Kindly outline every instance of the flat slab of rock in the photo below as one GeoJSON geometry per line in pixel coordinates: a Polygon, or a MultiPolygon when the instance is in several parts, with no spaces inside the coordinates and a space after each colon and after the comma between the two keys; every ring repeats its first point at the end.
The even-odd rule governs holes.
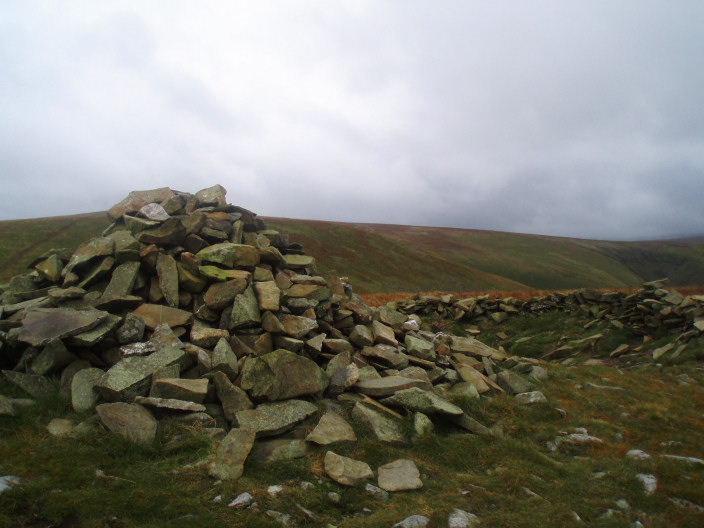
{"type": "Polygon", "coordinates": [[[311,318],[286,314],[280,317],[280,321],[284,328],[286,334],[296,339],[300,339],[310,332],[312,330],[318,328],[318,324],[316,320],[311,318]]]}
{"type": "Polygon", "coordinates": [[[110,208],[107,213],[110,219],[116,220],[125,214],[136,213],[143,207],[151,203],[162,203],[176,196],[174,192],[167,186],[162,188],[142,191],[133,191],[129,193],[127,197],[110,208]]]}
{"type": "Polygon", "coordinates": [[[533,385],[521,376],[511,371],[502,371],[497,376],[497,383],[508,393],[514,395],[532,391],[533,385]]]}
{"type": "Polygon", "coordinates": [[[307,441],[322,445],[327,445],[339,442],[351,441],[353,442],[357,440],[356,436],[353,429],[345,419],[333,412],[328,412],[323,415],[315,428],[306,438],[307,441]]]}
{"type": "Polygon", "coordinates": [[[95,388],[105,373],[102,369],[96,368],[88,368],[77,371],[73,376],[71,382],[71,401],[73,409],[78,412],[87,411],[93,409],[99,399],[99,395],[95,388]]]}
{"type": "Polygon", "coordinates": [[[389,345],[379,344],[372,347],[365,346],[361,352],[363,355],[381,363],[391,368],[398,369],[402,369],[407,367],[409,363],[408,357],[404,353],[399,352],[397,348],[389,345]]]}
{"type": "Polygon", "coordinates": [[[274,439],[272,440],[257,441],[251,456],[259,462],[266,463],[296,459],[304,457],[308,454],[310,446],[304,440],[298,439],[274,439]]]}
{"type": "Polygon", "coordinates": [[[255,247],[249,245],[225,242],[211,245],[203,249],[196,254],[196,257],[202,262],[217,264],[230,268],[241,267],[252,267],[258,265],[260,261],[259,253],[255,247]]]}
{"type": "Polygon", "coordinates": [[[438,414],[454,416],[458,416],[463,414],[463,410],[459,407],[447,401],[433,393],[416,387],[398,391],[393,395],[384,399],[381,403],[392,406],[404,408],[408,410],[419,412],[429,415],[438,414]]]}
{"type": "Polygon", "coordinates": [[[239,478],[243,472],[243,465],[247,458],[252,448],[255,438],[254,432],[244,429],[233,428],[220,443],[217,449],[215,461],[209,471],[210,475],[216,478],[224,480],[231,480],[239,478]]]}
{"type": "Polygon", "coordinates": [[[451,345],[452,352],[456,352],[481,357],[491,357],[499,352],[476,339],[469,337],[452,336],[451,345]]]}
{"type": "Polygon", "coordinates": [[[538,391],[534,391],[517,394],[515,397],[516,402],[525,405],[529,405],[541,403],[547,403],[547,399],[542,392],[538,391]]]}
{"type": "Polygon", "coordinates": [[[243,410],[252,409],[254,406],[245,392],[239,387],[233,384],[223,372],[215,372],[213,376],[213,383],[214,381],[217,396],[220,401],[225,417],[229,422],[235,421],[236,412],[243,410]]]}
{"type": "Polygon", "coordinates": [[[197,413],[206,411],[206,407],[202,404],[176,399],[153,397],[140,397],[135,398],[134,403],[157,409],[182,412],[193,412],[197,413]]]}
{"type": "Polygon", "coordinates": [[[427,381],[416,379],[407,378],[399,376],[389,376],[384,378],[367,380],[357,382],[354,387],[356,391],[367,395],[376,397],[385,396],[389,396],[401,390],[408,389],[414,387],[429,389],[433,387],[427,381]]]}
{"type": "Polygon", "coordinates": [[[107,371],[96,388],[99,394],[110,401],[125,401],[130,402],[137,396],[145,396],[149,390],[151,383],[151,375],[156,370],[170,365],[177,364],[182,367],[191,362],[187,353],[183,350],[171,347],[165,347],[147,356],[132,356],[122,359],[107,371]]]}
{"type": "Polygon", "coordinates": [[[181,309],[161,305],[144,303],[131,313],[142,319],[142,320],[149,329],[154,330],[159,324],[166,323],[172,328],[188,325],[191,321],[192,317],[192,313],[181,309]]]}
{"type": "Polygon", "coordinates": [[[320,393],[328,387],[328,379],[324,372],[314,361],[286,350],[280,349],[258,357],[249,357],[245,363],[242,373],[241,388],[248,391],[254,399],[266,398],[271,402],[306,395],[314,395],[320,393]]]}
{"type": "Polygon", "coordinates": [[[2,372],[7,380],[11,383],[17,386],[34,398],[45,398],[50,396],[55,393],[55,389],[52,383],[44,376],[27,374],[8,370],[3,370],[2,372]]]}
{"type": "Polygon", "coordinates": [[[312,403],[300,400],[287,400],[268,404],[262,404],[254,409],[242,410],[235,413],[236,420],[240,428],[246,429],[255,433],[257,437],[264,436],[271,436],[283,433],[317,412],[317,407],[312,403]]]}
{"type": "Polygon", "coordinates": [[[98,405],[96,409],[103,424],[106,428],[123,436],[134,443],[146,445],[152,443],[156,435],[157,429],[157,421],[147,409],[140,405],[118,402],[98,405]]]}
{"type": "Polygon", "coordinates": [[[370,429],[379,441],[384,442],[403,442],[405,439],[402,426],[399,420],[391,416],[362,403],[356,403],[352,411],[353,418],[370,429]]]}
{"type": "Polygon", "coordinates": [[[208,391],[208,379],[202,379],[160,378],[154,381],[152,388],[152,396],[159,398],[174,399],[187,401],[199,404],[203,403],[208,391]]]}
{"type": "Polygon", "coordinates": [[[369,465],[363,462],[339,455],[329,450],[324,457],[324,469],[328,476],[340,484],[347,486],[353,486],[363,480],[373,478],[373,473],[369,465]]]}
{"type": "Polygon", "coordinates": [[[44,346],[53,339],[62,339],[79,334],[93,328],[107,318],[108,312],[93,310],[75,310],[60,308],[39,308],[27,312],[22,321],[22,325],[17,331],[18,340],[34,346],[44,346]]]}
{"type": "Polygon", "coordinates": [[[378,486],[383,489],[390,492],[411,490],[423,488],[423,484],[420,478],[420,473],[415,464],[412,460],[404,459],[400,459],[379,467],[378,470],[378,486]]]}

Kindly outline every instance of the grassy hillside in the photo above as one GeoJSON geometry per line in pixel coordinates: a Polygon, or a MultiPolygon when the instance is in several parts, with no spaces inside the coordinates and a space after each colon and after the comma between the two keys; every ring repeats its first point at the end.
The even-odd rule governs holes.
{"type": "MultiPolygon", "coordinates": [[[[292,241],[301,242],[307,253],[317,258],[319,271],[325,276],[346,275],[358,292],[471,291],[493,290],[497,291],[571,289],[582,287],[611,288],[635,286],[647,280],[669,277],[671,285],[704,285],[704,243],[699,241],[611,242],[474,230],[373,224],[359,224],[275,218],[263,218],[268,226],[289,234],[292,241]]],[[[0,283],[25,270],[32,260],[52,248],[75,248],[84,240],[100,234],[109,225],[103,212],[69,216],[0,222],[0,283]]]]}
{"type": "Polygon", "coordinates": [[[98,212],[85,214],[45,218],[5,221],[0,222],[0,282],[4,282],[15,275],[24,272],[32,260],[53,248],[70,248],[74,249],[83,241],[99,235],[109,224],[105,212],[98,212]]]}

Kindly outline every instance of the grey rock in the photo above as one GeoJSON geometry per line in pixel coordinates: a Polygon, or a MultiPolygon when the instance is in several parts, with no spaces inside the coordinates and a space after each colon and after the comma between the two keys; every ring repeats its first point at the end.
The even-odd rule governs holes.
{"type": "Polygon", "coordinates": [[[420,489],[424,485],[420,479],[420,473],[415,464],[412,460],[404,459],[400,459],[378,467],[378,486],[383,489],[390,492],[420,489]]]}
{"type": "Polygon", "coordinates": [[[217,343],[213,351],[212,360],[212,366],[213,370],[222,372],[231,380],[236,378],[239,372],[238,367],[237,358],[230,345],[227,339],[221,338],[217,343]]]}
{"type": "Polygon", "coordinates": [[[419,412],[415,412],[413,418],[413,428],[414,432],[417,437],[424,437],[428,436],[432,434],[434,429],[434,425],[428,416],[419,412]]]}
{"type": "Polygon", "coordinates": [[[140,268],[140,261],[130,261],[121,264],[115,268],[112,274],[110,282],[103,292],[101,299],[105,299],[129,295],[132,291],[134,285],[140,268]]]}
{"type": "Polygon", "coordinates": [[[244,492],[240,494],[228,504],[228,506],[237,510],[245,509],[249,506],[254,502],[254,498],[249,492],[244,492]]]}
{"type": "Polygon", "coordinates": [[[405,345],[409,354],[416,357],[427,360],[433,360],[436,356],[436,354],[433,343],[427,341],[421,338],[415,337],[410,334],[406,334],[405,339],[405,345]]]}
{"type": "Polygon", "coordinates": [[[163,206],[157,203],[150,203],[145,205],[139,209],[139,214],[140,214],[149,220],[160,222],[168,220],[170,216],[166,211],[163,206]]]}
{"type": "Polygon", "coordinates": [[[475,515],[460,509],[454,509],[448,518],[448,528],[474,528],[480,526],[480,519],[475,515]]]}
{"type": "Polygon", "coordinates": [[[657,480],[655,476],[651,474],[644,474],[640,473],[636,475],[636,479],[640,481],[643,487],[644,491],[646,495],[653,495],[657,488],[657,480]]]}
{"type": "Polygon", "coordinates": [[[209,471],[210,475],[221,480],[231,480],[238,479],[243,474],[243,465],[247,458],[253,446],[255,437],[254,432],[246,429],[234,428],[227,435],[220,443],[217,449],[215,461],[209,471]]]}
{"type": "Polygon", "coordinates": [[[317,407],[309,402],[293,399],[269,404],[262,404],[253,409],[247,409],[235,412],[236,420],[240,427],[254,432],[259,437],[277,435],[289,430],[299,423],[313,415],[317,412],[317,407]]]}
{"type": "Polygon", "coordinates": [[[152,387],[152,396],[162,398],[182,400],[199,404],[203,403],[208,391],[208,379],[203,379],[162,378],[154,380],[152,387]]]}
{"type": "Polygon", "coordinates": [[[279,320],[282,324],[285,332],[288,336],[298,339],[302,338],[311,331],[318,328],[317,320],[306,317],[286,314],[281,316],[279,320]]]}
{"type": "Polygon", "coordinates": [[[121,326],[116,331],[116,336],[120,344],[126,344],[140,341],[143,338],[145,327],[144,321],[139,317],[131,313],[125,317],[125,318],[121,326]]]}
{"type": "Polygon", "coordinates": [[[0,395],[0,416],[15,416],[15,410],[11,399],[3,395],[0,395]]]}
{"type": "Polygon", "coordinates": [[[77,371],[74,375],[71,382],[71,401],[73,409],[77,412],[82,412],[92,410],[99,399],[99,395],[95,388],[105,373],[102,369],[96,368],[88,368],[77,371]]]}
{"type": "Polygon", "coordinates": [[[156,370],[176,363],[182,368],[190,363],[190,359],[185,351],[177,348],[166,347],[147,356],[137,356],[127,357],[121,360],[107,371],[96,388],[99,394],[109,401],[132,401],[134,397],[147,395],[151,384],[151,374],[156,370]]]}
{"type": "Polygon", "coordinates": [[[359,370],[356,364],[352,363],[335,371],[330,378],[329,385],[329,392],[333,395],[340,394],[355,385],[359,379],[359,370]]]}
{"type": "Polygon", "coordinates": [[[85,242],[77,248],[66,265],[63,272],[66,274],[73,271],[79,272],[85,269],[90,261],[99,257],[113,256],[115,248],[115,241],[105,237],[96,237],[85,242]]]}
{"type": "Polygon", "coordinates": [[[155,409],[170,411],[196,413],[203,413],[207,410],[204,405],[188,401],[177,399],[153,397],[147,397],[139,396],[135,398],[134,402],[143,406],[155,409]]]}
{"type": "Polygon", "coordinates": [[[152,443],[156,435],[157,429],[157,421],[149,411],[140,405],[119,402],[97,405],[96,410],[104,426],[111,431],[120,434],[129,440],[135,443],[144,445],[152,443]]]}
{"type": "Polygon", "coordinates": [[[54,418],[48,423],[46,428],[50,435],[54,437],[66,437],[70,435],[73,429],[74,425],[72,421],[67,419],[59,418],[54,418]]]}
{"type": "Polygon", "coordinates": [[[324,372],[314,361],[286,350],[280,349],[256,358],[248,358],[242,370],[241,388],[250,392],[251,396],[256,399],[266,398],[270,401],[276,401],[306,395],[313,395],[322,393],[328,385],[328,380],[324,372]]]}
{"type": "Polygon", "coordinates": [[[370,483],[366,483],[364,489],[365,491],[374,497],[380,500],[386,502],[389,498],[389,493],[386,491],[370,483]]]}
{"type": "Polygon", "coordinates": [[[395,524],[394,524],[392,528],[425,528],[429,525],[430,519],[424,516],[420,515],[412,515],[395,524]]]}
{"type": "Polygon", "coordinates": [[[387,345],[379,344],[372,347],[365,347],[361,350],[362,355],[389,367],[396,369],[402,369],[407,367],[409,363],[409,359],[406,355],[399,352],[397,348],[387,345]]]}
{"type": "Polygon", "coordinates": [[[373,473],[369,465],[363,462],[339,455],[329,450],[324,457],[324,469],[327,475],[338,483],[348,486],[353,486],[363,480],[373,478],[373,473]]]}
{"type": "Polygon", "coordinates": [[[523,405],[543,404],[547,404],[547,399],[542,392],[538,391],[533,391],[517,394],[515,397],[516,402],[523,405]]]}
{"type": "Polygon", "coordinates": [[[306,438],[307,441],[322,445],[327,445],[339,442],[351,441],[353,442],[357,440],[356,436],[353,429],[345,419],[333,412],[327,412],[321,418],[319,422],[310,434],[306,438]]]}
{"type": "Polygon", "coordinates": [[[209,263],[218,264],[228,268],[245,267],[253,267],[259,264],[260,260],[259,254],[256,248],[252,246],[243,244],[236,244],[228,242],[218,243],[207,247],[198,252],[196,256],[202,263],[209,263]]]}
{"type": "Polygon", "coordinates": [[[521,393],[530,392],[533,387],[531,383],[519,375],[511,371],[503,371],[497,375],[497,382],[507,393],[515,395],[521,393]]]}
{"type": "Polygon", "coordinates": [[[384,378],[360,381],[355,385],[355,390],[363,394],[376,397],[391,395],[401,390],[417,387],[423,389],[429,389],[433,387],[426,381],[416,379],[406,378],[399,376],[388,376],[384,378]]]}
{"type": "Polygon", "coordinates": [[[42,351],[32,362],[30,369],[32,373],[39,375],[43,375],[60,369],[79,359],[67,349],[61,340],[57,339],[51,339],[45,346],[42,351]]]}
{"type": "Polygon", "coordinates": [[[64,308],[40,308],[27,312],[22,321],[22,325],[17,331],[16,335],[18,340],[34,346],[44,346],[54,339],[62,339],[79,334],[93,328],[109,316],[107,312],[92,310],[72,310],[64,308]]]}
{"type": "Polygon", "coordinates": [[[179,282],[178,269],[174,258],[167,254],[160,253],[157,258],[156,269],[159,283],[159,287],[167,304],[171,307],[177,308],[179,305],[179,282]]]}
{"type": "Polygon", "coordinates": [[[20,484],[22,480],[18,477],[10,475],[7,475],[0,477],[0,494],[1,494],[8,490],[12,487],[20,484]]]}
{"type": "Polygon", "coordinates": [[[257,299],[253,289],[250,285],[245,289],[243,293],[236,295],[233,302],[231,315],[230,326],[231,329],[249,328],[256,325],[261,322],[261,316],[257,299]]]}
{"type": "Polygon", "coordinates": [[[458,416],[462,415],[464,411],[459,407],[447,401],[433,393],[416,387],[412,387],[407,389],[397,391],[391,396],[382,400],[383,404],[392,406],[401,407],[411,411],[421,412],[427,415],[439,414],[443,415],[458,416]]]}
{"type": "Polygon", "coordinates": [[[257,441],[251,455],[255,460],[262,463],[266,463],[298,459],[306,456],[309,451],[309,445],[304,440],[298,439],[274,439],[272,440],[261,440],[257,441]]]}
{"type": "Polygon", "coordinates": [[[75,335],[69,338],[68,343],[75,347],[92,347],[101,341],[111,332],[115,329],[122,320],[122,318],[116,315],[108,314],[106,318],[95,326],[88,330],[75,335]]]}
{"type": "Polygon", "coordinates": [[[238,411],[252,409],[254,406],[244,391],[240,388],[233,384],[223,372],[215,372],[213,376],[213,380],[218,398],[220,400],[225,417],[230,423],[234,420],[238,411]]]}
{"type": "Polygon", "coordinates": [[[47,378],[43,376],[27,374],[8,370],[3,370],[2,372],[7,380],[11,383],[17,386],[34,398],[46,398],[52,396],[56,391],[55,387],[47,378]]]}
{"type": "Polygon", "coordinates": [[[375,409],[362,403],[356,403],[352,411],[352,416],[357,422],[370,429],[379,441],[388,443],[395,442],[404,442],[405,438],[401,424],[398,420],[375,409]]]}

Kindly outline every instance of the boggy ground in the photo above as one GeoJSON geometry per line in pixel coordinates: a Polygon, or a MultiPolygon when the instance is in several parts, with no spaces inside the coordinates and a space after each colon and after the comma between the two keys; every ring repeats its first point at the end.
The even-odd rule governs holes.
{"type": "MultiPolygon", "coordinates": [[[[704,526],[704,464],[659,455],[703,458],[704,402],[704,338],[691,340],[687,349],[674,359],[667,354],[654,363],[651,352],[673,336],[660,335],[626,358],[607,359],[617,343],[643,341],[622,331],[596,326],[584,331],[582,319],[563,312],[531,317],[515,317],[500,325],[484,323],[479,338],[512,354],[538,358],[561,344],[601,332],[605,336],[594,345],[587,341],[568,358],[544,364],[551,377],[535,387],[547,397],[547,402],[526,406],[506,394],[455,402],[486,425],[501,423],[504,435],[481,437],[440,427],[433,436],[418,439],[407,445],[381,445],[356,424],[357,444],[331,446],[336,453],[367,462],[375,472],[379,466],[402,457],[414,460],[421,472],[424,489],[391,494],[386,502],[358,487],[342,487],[326,477],[322,461],[327,448],[316,448],[307,457],[295,461],[263,464],[248,459],[242,479],[218,485],[198,463],[212,455],[212,441],[197,429],[165,426],[152,446],[138,447],[117,435],[99,431],[81,439],[54,438],[45,430],[49,421],[58,416],[78,421],[86,417],[73,412],[67,399],[44,400],[12,417],[0,416],[0,475],[18,476],[21,483],[0,494],[0,526],[63,527],[231,526],[274,527],[282,525],[265,514],[270,510],[288,514],[298,526],[389,527],[414,513],[430,517],[430,526],[447,527],[449,514],[457,507],[480,517],[480,527],[543,527],[550,526],[645,527],[704,526]],[[574,433],[581,427],[598,440],[549,448],[562,433],[574,433]],[[227,506],[231,500],[246,490],[254,496],[259,508],[240,512],[227,506]],[[655,493],[647,494],[637,474],[653,475],[658,481],[655,493]],[[626,455],[633,448],[651,456],[643,461],[626,455]],[[275,497],[266,492],[270,485],[284,486],[275,497]],[[331,501],[330,491],[339,494],[339,502],[331,501]],[[600,389],[589,384],[623,390],[600,389]]],[[[22,397],[17,388],[2,384],[1,393],[22,397]]],[[[452,330],[461,334],[467,329],[457,324],[452,330]]]]}

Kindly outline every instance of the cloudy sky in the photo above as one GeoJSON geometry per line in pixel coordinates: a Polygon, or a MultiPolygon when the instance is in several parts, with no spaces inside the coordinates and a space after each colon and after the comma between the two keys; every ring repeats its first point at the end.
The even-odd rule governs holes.
{"type": "Polygon", "coordinates": [[[228,189],[228,200],[266,216],[462,227],[606,239],[643,239],[704,234],[704,2],[693,0],[486,1],[350,0],[221,1],[5,0],[0,11],[0,219],[28,218],[105,210],[132,190],[167,186],[190,193],[219,182],[228,189]]]}

